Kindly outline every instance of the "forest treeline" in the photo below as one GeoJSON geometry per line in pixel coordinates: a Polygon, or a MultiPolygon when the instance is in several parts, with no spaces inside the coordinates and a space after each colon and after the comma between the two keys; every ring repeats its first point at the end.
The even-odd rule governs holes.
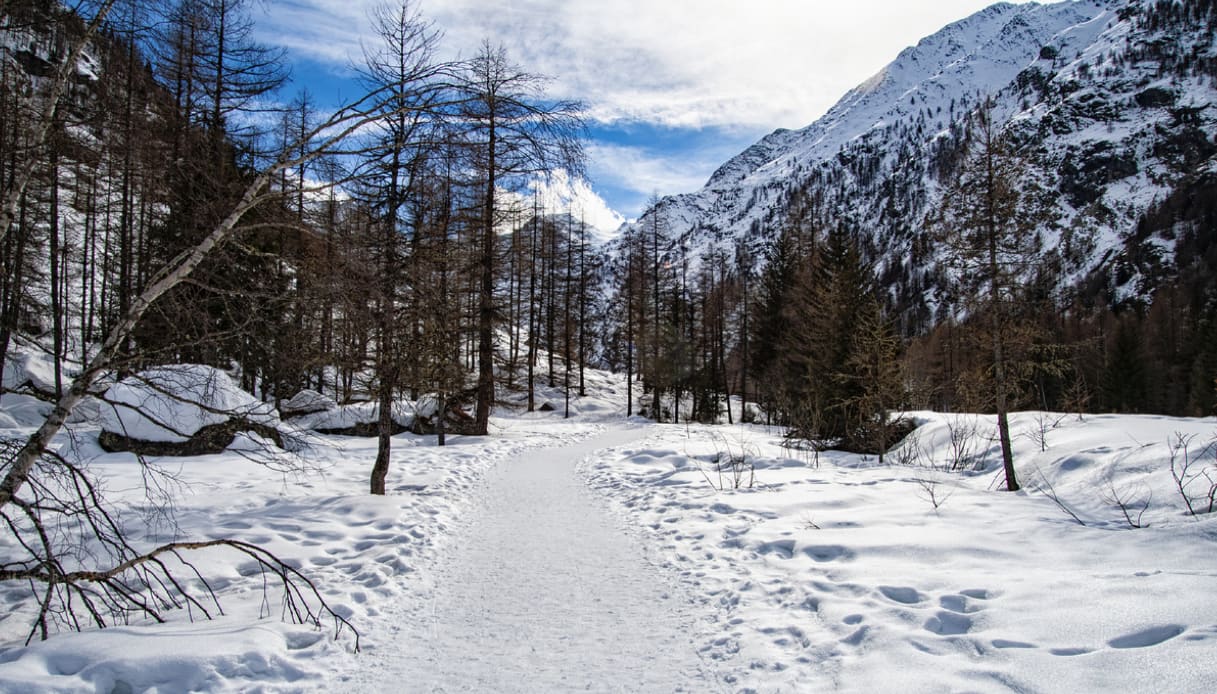
{"type": "Polygon", "coordinates": [[[515,319],[529,280],[530,321],[552,351],[573,352],[572,309],[556,297],[585,296],[572,272],[588,273],[581,225],[536,218],[526,232],[509,234],[533,214],[527,186],[558,169],[577,175],[581,169],[579,105],[546,98],[542,80],[512,64],[504,52],[487,42],[473,60],[454,63],[437,60],[439,34],[407,4],[382,6],[369,20],[377,38],[358,67],[358,88],[376,97],[367,124],[336,147],[315,155],[302,148],[334,109],[320,107],[306,90],[286,98],[290,85],[283,51],[255,42],[249,4],[243,0],[185,0],[175,3],[99,2],[88,7],[109,12],[58,96],[51,94],[57,62],[84,30],[83,19],[54,2],[28,0],[4,4],[6,46],[0,109],[5,193],[28,170],[29,182],[16,197],[11,231],[3,240],[1,357],[14,342],[32,338],[53,353],[56,392],[65,387],[61,366],[81,365],[121,320],[144,287],[237,207],[247,186],[269,161],[298,153],[300,162],[280,168],[231,241],[221,245],[183,282],[156,301],[127,338],[115,365],[124,373],[157,363],[201,362],[239,371],[244,387],[276,402],[306,387],[333,393],[342,402],[401,389],[463,395],[469,373],[479,376],[478,424],[483,430],[492,397],[485,376],[501,318],[515,319]],[[58,99],[46,138],[34,132],[48,97],[58,99]],[[502,292],[514,299],[503,318],[502,292]]]}
{"type": "Polygon", "coordinates": [[[760,251],[747,238],[695,250],[668,226],[664,200],[658,200],[619,243],[611,324],[605,339],[605,360],[616,370],[641,376],[642,392],[634,394],[633,411],[669,422],[683,416],[704,421],[763,418],[788,427],[793,436],[852,450],[881,453],[905,430],[891,417],[902,409],[1002,413],[1022,409],[1211,416],[1217,412],[1217,178],[1208,173],[1192,177],[1146,214],[1128,240],[1122,272],[1143,277],[1134,293],[1116,291],[1126,280],[1098,270],[1077,283],[1064,281],[1058,249],[1045,248],[1037,229],[1053,213],[1054,196],[1024,181],[1021,146],[989,118],[992,102],[983,102],[959,128],[957,162],[944,177],[944,205],[918,225],[919,243],[935,245],[945,261],[929,270],[943,274],[949,291],[935,296],[937,319],[922,333],[903,332],[901,297],[879,269],[868,230],[826,213],[814,185],[791,192],[782,224],[763,233],[760,251]],[[1175,241],[1172,264],[1138,251],[1165,229],[1175,241]],[[760,407],[731,412],[726,403],[732,395],[760,407]]]}

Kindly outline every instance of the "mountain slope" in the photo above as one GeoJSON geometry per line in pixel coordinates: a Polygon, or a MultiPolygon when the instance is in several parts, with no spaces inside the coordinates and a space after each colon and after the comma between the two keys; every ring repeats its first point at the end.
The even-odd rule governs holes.
{"type": "Polygon", "coordinates": [[[720,167],[701,191],[664,198],[656,208],[672,233],[693,249],[747,238],[755,246],[774,236],[796,208],[806,222],[823,225],[843,223],[855,228],[910,333],[927,329],[950,280],[924,230],[925,215],[937,206],[945,183],[952,180],[966,141],[966,120],[979,102],[991,97],[995,116],[1015,141],[1027,164],[1027,177],[1053,193],[1052,213],[1040,230],[1049,265],[1059,271],[1058,287],[1076,287],[1085,281],[1105,302],[1118,303],[1150,292],[1174,264],[1174,230],[1138,230],[1138,223],[1156,204],[1207,175],[1217,174],[1214,98],[1217,94],[1217,51],[1214,47],[1215,12],[1211,0],[1172,2],[1081,0],[1054,4],[998,4],[951,25],[902,52],[887,68],[850,92],[822,118],[799,131],[777,130],[720,167]]]}

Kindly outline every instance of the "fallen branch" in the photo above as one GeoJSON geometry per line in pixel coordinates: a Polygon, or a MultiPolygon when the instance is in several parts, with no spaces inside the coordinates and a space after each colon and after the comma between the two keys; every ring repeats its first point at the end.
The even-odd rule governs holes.
{"type": "MultiPolygon", "coordinates": [[[[322,627],[323,620],[333,620],[335,639],[347,628],[355,637],[355,650],[359,651],[359,631],[330,606],[308,577],[269,551],[251,543],[230,539],[168,543],[143,554],[129,558],[105,570],[62,571],[58,559],[50,555],[27,569],[0,568],[0,581],[26,581],[45,586],[36,623],[27,640],[27,645],[38,632],[44,640],[48,634],[48,619],[59,614],[79,630],[80,624],[72,598],[78,597],[95,626],[109,626],[115,617],[127,623],[134,614],[163,623],[162,608],[187,608],[200,611],[205,618],[212,619],[212,610],[223,615],[219,600],[209,582],[181,553],[222,547],[236,550],[257,562],[262,573],[277,578],[283,589],[283,615],[294,623],[322,627]],[[167,555],[176,559],[201,583],[206,603],[189,590],[160,559],[167,555]]],[[[15,500],[14,505],[24,508],[31,519],[38,519],[27,503],[15,500]]],[[[39,535],[47,542],[44,530],[39,526],[39,535]]]]}

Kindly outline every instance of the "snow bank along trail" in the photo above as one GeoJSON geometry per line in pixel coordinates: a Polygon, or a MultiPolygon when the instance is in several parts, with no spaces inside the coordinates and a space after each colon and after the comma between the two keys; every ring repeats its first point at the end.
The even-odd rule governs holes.
{"type": "Polygon", "coordinates": [[[410,619],[401,644],[377,656],[387,662],[372,664],[369,690],[425,692],[487,691],[502,692],[572,691],[652,692],[714,691],[720,688],[698,657],[694,646],[695,607],[646,558],[644,550],[605,509],[576,473],[576,463],[598,450],[628,443],[647,432],[639,428],[615,428],[592,439],[566,447],[529,451],[490,472],[448,556],[437,561],[433,594],[410,619]]]}

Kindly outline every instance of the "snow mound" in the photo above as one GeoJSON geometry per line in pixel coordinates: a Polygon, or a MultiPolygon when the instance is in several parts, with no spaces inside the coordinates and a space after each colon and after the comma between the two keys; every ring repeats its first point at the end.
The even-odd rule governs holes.
{"type": "Polygon", "coordinates": [[[136,440],[171,443],[184,443],[204,428],[240,419],[259,425],[277,427],[280,420],[273,407],[239,388],[227,374],[213,367],[201,365],[175,365],[158,367],[124,379],[110,387],[105,396],[100,415],[102,431],[136,440]]]}
{"type": "Polygon", "coordinates": [[[122,627],[34,643],[30,648],[9,653],[13,660],[0,676],[0,691],[109,692],[224,691],[257,691],[264,687],[317,679],[325,674],[312,660],[336,650],[325,635],[302,627],[268,623],[239,629],[228,619],[214,623],[169,625],[146,630],[122,627]]]}
{"type": "Polygon", "coordinates": [[[300,416],[333,410],[338,407],[337,402],[332,398],[314,390],[304,389],[280,405],[280,409],[283,416],[288,417],[300,416]]]}
{"type": "Polygon", "coordinates": [[[0,429],[19,429],[39,426],[53,407],[51,404],[30,396],[16,393],[4,393],[0,398],[0,429]]]}
{"type": "Polygon", "coordinates": [[[53,361],[46,355],[26,351],[16,348],[13,353],[8,356],[3,371],[3,386],[10,389],[14,389],[27,385],[44,392],[54,392],[55,388],[54,369],[53,361]]]}
{"type": "MultiPolygon", "coordinates": [[[[332,409],[308,414],[293,418],[292,423],[299,428],[324,433],[357,435],[355,436],[374,435],[379,416],[379,406],[374,401],[337,406],[332,409]]],[[[395,402],[392,409],[392,419],[398,432],[408,429],[414,421],[413,407],[395,402]]]]}

